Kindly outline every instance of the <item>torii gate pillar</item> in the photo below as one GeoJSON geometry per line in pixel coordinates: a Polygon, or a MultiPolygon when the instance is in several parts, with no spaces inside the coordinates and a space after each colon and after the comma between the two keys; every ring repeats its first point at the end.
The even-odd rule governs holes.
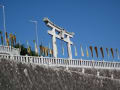
{"type": "Polygon", "coordinates": [[[67,45],[68,55],[69,59],[72,59],[72,54],[70,41],[70,37],[68,35],[67,37],[68,42],[67,45]]]}
{"type": "Polygon", "coordinates": [[[68,54],[69,59],[72,59],[72,55],[71,46],[73,44],[70,40],[71,37],[73,37],[74,33],[72,33],[68,32],[62,28],[59,27],[52,23],[48,18],[44,18],[43,20],[46,24],[48,26],[51,28],[52,28],[52,30],[48,30],[48,34],[52,35],[52,39],[53,51],[53,57],[57,58],[57,51],[56,38],[57,38],[64,41],[65,42],[67,42],[67,46],[68,54]],[[56,33],[57,32],[59,33],[56,33]]]}
{"type": "Polygon", "coordinates": [[[53,53],[53,57],[57,58],[57,48],[56,41],[56,37],[55,28],[52,29],[52,35],[53,33],[52,37],[52,41],[53,53]]]}

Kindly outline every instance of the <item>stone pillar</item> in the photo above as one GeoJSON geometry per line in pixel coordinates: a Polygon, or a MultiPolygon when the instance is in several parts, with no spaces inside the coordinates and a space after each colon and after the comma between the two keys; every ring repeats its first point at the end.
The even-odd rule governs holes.
{"type": "Polygon", "coordinates": [[[67,36],[68,44],[67,45],[68,55],[69,59],[72,59],[72,54],[71,49],[70,38],[71,37],[67,36]]]}
{"type": "Polygon", "coordinates": [[[52,45],[53,49],[53,57],[57,58],[57,49],[56,42],[56,38],[55,29],[53,28],[52,30],[53,34],[52,39],[52,43],[53,47],[52,45]]]}

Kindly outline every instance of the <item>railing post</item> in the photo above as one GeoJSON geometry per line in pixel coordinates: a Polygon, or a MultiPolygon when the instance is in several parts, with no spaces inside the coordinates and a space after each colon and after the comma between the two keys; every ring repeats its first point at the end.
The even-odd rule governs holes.
{"type": "Polygon", "coordinates": [[[59,64],[60,62],[60,66],[62,64],[61,60],[62,62],[61,58],[59,64]]]}
{"type": "Polygon", "coordinates": [[[79,65],[78,64],[78,61],[76,59],[76,65],[75,66],[79,65]]]}
{"type": "Polygon", "coordinates": [[[26,63],[28,63],[28,56],[26,54],[26,63]]]}
{"type": "Polygon", "coordinates": [[[13,60],[13,56],[12,54],[10,59],[13,60]]]}
{"type": "Polygon", "coordinates": [[[86,61],[84,59],[84,66],[86,66],[86,61]]]}
{"type": "Polygon", "coordinates": [[[41,55],[41,64],[43,64],[43,57],[41,55]]]}

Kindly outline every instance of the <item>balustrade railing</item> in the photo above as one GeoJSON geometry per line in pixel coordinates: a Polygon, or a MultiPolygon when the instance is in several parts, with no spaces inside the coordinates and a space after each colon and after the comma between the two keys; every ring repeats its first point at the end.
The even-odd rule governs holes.
{"type": "Polygon", "coordinates": [[[16,55],[20,55],[20,53],[19,49],[9,46],[6,46],[0,45],[0,54],[9,54],[16,55]]]}
{"type": "Polygon", "coordinates": [[[44,65],[55,66],[60,67],[58,66],[69,67],[79,67],[77,68],[81,67],[86,68],[90,68],[105,69],[120,69],[120,62],[116,62],[104,61],[96,61],[77,59],[72,59],[56,58],[44,57],[28,56],[22,56],[12,55],[14,56],[8,55],[0,55],[0,57],[5,59],[12,60],[17,61],[15,62],[20,62],[29,64],[44,65]]]}

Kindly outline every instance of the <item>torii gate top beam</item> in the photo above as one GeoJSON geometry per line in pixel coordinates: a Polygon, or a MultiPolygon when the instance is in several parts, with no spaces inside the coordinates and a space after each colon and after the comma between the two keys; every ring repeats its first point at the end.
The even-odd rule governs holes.
{"type": "Polygon", "coordinates": [[[54,26],[56,30],[60,32],[63,31],[65,32],[65,34],[71,37],[73,37],[74,33],[72,32],[67,32],[65,29],[58,26],[52,23],[48,18],[44,18],[43,20],[46,24],[46,25],[50,27],[50,28],[54,26]]]}

